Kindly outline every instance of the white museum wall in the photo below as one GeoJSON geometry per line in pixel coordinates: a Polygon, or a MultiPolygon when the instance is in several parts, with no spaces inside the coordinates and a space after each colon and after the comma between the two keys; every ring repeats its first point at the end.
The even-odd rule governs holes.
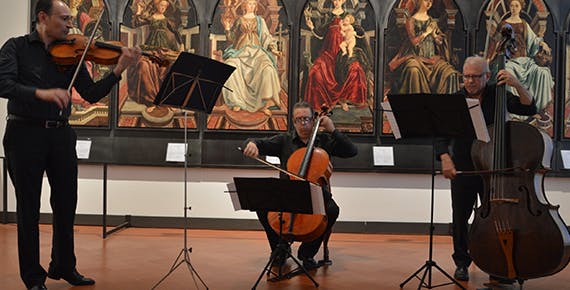
{"type": "MultiPolygon", "coordinates": [[[[335,172],[332,178],[332,189],[335,199],[341,208],[339,221],[402,222],[429,222],[430,184],[432,176],[415,174],[392,174],[335,172]]],[[[183,168],[119,166],[108,166],[108,215],[121,215],[179,217],[183,215],[183,168]]],[[[278,176],[274,171],[257,169],[253,170],[193,168],[188,170],[188,196],[192,209],[189,213],[189,217],[244,219],[255,219],[255,214],[243,211],[234,212],[224,184],[231,181],[234,176],[278,176]]],[[[78,214],[102,214],[103,167],[99,165],[81,165],[79,169],[79,193],[78,214]]],[[[0,9],[0,40],[3,44],[9,37],[27,33],[28,29],[29,1],[0,0],[0,5],[10,9],[0,9]]],[[[550,201],[561,206],[560,212],[565,221],[570,221],[570,190],[567,185],[570,178],[547,178],[545,184],[550,201]]],[[[434,220],[438,223],[446,223],[451,221],[449,182],[438,175],[436,179],[435,208],[434,220]]],[[[49,187],[45,179],[43,192],[41,212],[46,213],[52,212],[49,205],[49,187]]],[[[0,132],[3,136],[6,113],[6,103],[3,98],[0,102],[0,132]]],[[[8,195],[8,211],[15,211],[15,201],[13,188],[10,183],[8,195]]],[[[4,151],[0,147],[1,157],[4,151]]]]}

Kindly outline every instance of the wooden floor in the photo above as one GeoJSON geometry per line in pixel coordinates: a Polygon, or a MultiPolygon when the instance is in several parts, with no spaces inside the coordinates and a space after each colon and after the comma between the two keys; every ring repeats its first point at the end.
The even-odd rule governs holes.
{"type": "MultiPolygon", "coordinates": [[[[183,229],[152,229],[130,228],[115,233],[104,240],[101,236],[101,227],[77,226],[76,231],[76,253],[78,260],[78,271],[97,280],[96,286],[74,287],[83,290],[102,289],[149,289],[166,274],[184,246],[183,229]]],[[[333,265],[310,272],[320,285],[319,289],[399,289],[400,283],[426,263],[428,256],[428,236],[359,234],[347,234],[333,233],[330,244],[333,265]]],[[[188,230],[188,245],[194,249],[190,256],[191,264],[210,289],[251,289],[268,259],[269,253],[264,234],[256,231],[188,230]]],[[[19,277],[18,270],[16,225],[12,224],[0,225],[0,289],[25,289],[19,277]]],[[[197,287],[188,268],[183,263],[156,289],[206,289],[196,279],[197,287]]],[[[566,269],[554,276],[526,281],[523,289],[542,290],[570,289],[570,268],[566,269]]],[[[434,261],[451,275],[455,269],[451,259],[451,237],[438,235],[434,240],[434,261]]],[[[268,282],[264,276],[256,289],[315,289],[312,283],[304,275],[278,282],[268,282]]],[[[51,226],[41,225],[41,262],[45,268],[49,262],[51,243],[51,226]]],[[[477,289],[487,280],[487,276],[473,265],[470,269],[471,281],[463,284],[468,289],[477,289]]],[[[72,288],[67,282],[47,279],[46,286],[51,290],[72,288]]],[[[434,268],[432,276],[432,286],[449,281],[434,268]]],[[[418,289],[419,280],[415,278],[405,285],[404,289],[418,289]]],[[[436,289],[460,289],[451,284],[436,289]]],[[[290,260],[287,265],[293,265],[290,260]]]]}

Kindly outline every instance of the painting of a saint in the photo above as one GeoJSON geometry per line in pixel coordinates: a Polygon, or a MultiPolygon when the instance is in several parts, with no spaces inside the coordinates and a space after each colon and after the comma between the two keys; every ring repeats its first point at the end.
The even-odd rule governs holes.
{"type": "MultiPolygon", "coordinates": [[[[80,34],[89,37],[95,29],[94,41],[104,41],[110,39],[111,31],[109,23],[108,11],[103,0],[91,1],[93,0],[70,0],[65,2],[69,5],[73,18],[74,16],[73,27],[69,33],[72,34],[80,34]],[[95,25],[100,16],[101,20],[97,28],[95,25]]],[[[75,89],[72,89],[72,110],[69,119],[69,123],[74,126],[97,127],[109,127],[109,95],[97,102],[92,104],[82,99],[75,89]]],[[[98,80],[110,71],[112,67],[105,65],[98,65],[91,61],[84,62],[94,80],[98,80]]]]}
{"type": "Polygon", "coordinates": [[[287,62],[288,33],[283,26],[285,15],[280,1],[272,0],[226,0],[220,1],[214,15],[210,38],[212,42],[211,53],[211,58],[235,67],[235,70],[226,82],[220,97],[208,119],[207,125],[208,129],[241,130],[287,130],[287,102],[286,66],[287,62]]]}
{"type": "Polygon", "coordinates": [[[304,11],[304,26],[301,30],[301,50],[302,54],[300,99],[308,101],[317,112],[324,108],[333,111],[332,117],[339,130],[357,133],[372,133],[373,131],[374,61],[371,44],[375,36],[375,22],[373,10],[368,1],[356,0],[339,0],[311,1],[306,4],[304,11]]]}
{"type": "MultiPolygon", "coordinates": [[[[193,52],[193,48],[198,46],[199,29],[196,22],[195,9],[186,1],[156,0],[132,0],[128,6],[124,21],[121,27],[121,41],[130,46],[140,46],[143,50],[161,59],[174,62],[181,51],[188,51],[193,52]]],[[[126,77],[122,80],[119,92],[118,127],[182,128],[184,127],[184,110],[167,106],[158,106],[153,104],[162,83],[169,67],[161,66],[150,58],[143,57],[136,66],[128,69],[126,77]]],[[[187,128],[197,128],[195,113],[190,110],[187,128]]]]}
{"type": "MultiPolygon", "coordinates": [[[[484,54],[496,72],[496,64],[495,60],[497,44],[501,39],[501,28],[506,24],[510,24],[514,31],[516,50],[511,57],[505,64],[505,68],[513,74],[526,87],[536,103],[538,114],[531,117],[512,115],[514,119],[530,123],[546,131],[553,137],[553,122],[554,80],[551,67],[553,57],[552,50],[545,39],[546,30],[549,14],[543,1],[513,0],[493,0],[489,4],[485,14],[489,16],[486,20],[488,30],[485,45],[484,54]]],[[[515,95],[517,91],[510,87],[506,88],[515,95]]]]}
{"type": "MultiPolygon", "coordinates": [[[[457,92],[460,88],[460,75],[461,66],[460,59],[464,58],[465,49],[463,47],[466,40],[459,37],[464,34],[455,32],[463,26],[458,9],[453,1],[445,0],[401,0],[395,4],[390,14],[385,36],[385,55],[387,65],[384,69],[384,98],[389,94],[448,94],[457,92]]],[[[392,132],[384,115],[382,132],[387,134],[392,132]]]]}

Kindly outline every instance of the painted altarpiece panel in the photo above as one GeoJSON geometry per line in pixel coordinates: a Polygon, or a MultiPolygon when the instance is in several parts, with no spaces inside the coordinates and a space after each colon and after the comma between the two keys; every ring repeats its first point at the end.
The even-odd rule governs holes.
{"type": "Polygon", "coordinates": [[[287,121],[288,111],[288,72],[290,36],[286,12],[280,0],[220,0],[215,10],[210,28],[210,58],[234,66],[236,69],[227,81],[223,90],[207,120],[207,128],[214,130],[260,130],[283,131],[288,129],[287,121]]]}
{"type": "MultiPolygon", "coordinates": [[[[95,32],[95,36],[94,41],[104,41],[111,40],[111,29],[108,10],[103,0],[63,0],[70,8],[73,19],[73,27],[69,33],[90,36],[101,13],[101,21],[95,32]]],[[[69,123],[74,126],[95,127],[109,127],[109,96],[105,97],[96,103],[92,104],[82,99],[75,89],[72,89],[72,105],[71,114],[69,117],[69,123]]],[[[85,61],[86,66],[93,79],[97,81],[111,71],[112,66],[98,65],[91,61],[85,61]]],[[[33,2],[31,7],[35,7],[35,2],[33,2]]]]}
{"type": "MultiPolygon", "coordinates": [[[[390,13],[385,34],[385,58],[383,92],[384,101],[388,94],[449,94],[458,91],[461,86],[461,65],[465,55],[465,46],[466,40],[461,16],[455,3],[451,0],[401,0],[395,4],[390,13]]],[[[382,134],[391,134],[391,128],[384,114],[382,122],[382,134]]]]}
{"type": "MultiPolygon", "coordinates": [[[[196,53],[199,46],[199,28],[196,17],[196,10],[190,0],[129,0],[120,29],[120,41],[128,47],[139,46],[145,51],[173,63],[182,51],[196,53]]],[[[153,104],[154,99],[167,72],[169,67],[162,66],[143,56],[136,65],[128,68],[124,74],[119,86],[117,127],[126,128],[184,128],[184,110],[167,106],[157,106],[153,104]]],[[[197,128],[196,116],[194,111],[188,111],[187,128],[197,128]]]]}
{"type": "MultiPolygon", "coordinates": [[[[513,74],[528,90],[536,103],[538,114],[531,116],[520,116],[511,114],[511,119],[529,123],[545,131],[552,137],[553,133],[553,123],[555,96],[555,80],[553,76],[553,65],[556,59],[555,50],[555,37],[552,26],[553,21],[547,6],[543,0],[491,0],[486,7],[479,26],[482,32],[477,34],[476,52],[488,59],[493,75],[491,81],[495,81],[495,75],[497,71],[497,65],[495,61],[496,45],[501,38],[500,31],[506,22],[513,27],[517,49],[515,53],[505,64],[505,68],[513,74]]],[[[507,90],[516,94],[516,90],[507,86],[507,90]]]]}
{"type": "Polygon", "coordinates": [[[375,92],[374,79],[376,28],[375,14],[368,0],[310,0],[305,4],[301,21],[300,42],[299,100],[304,100],[310,103],[315,110],[320,111],[324,106],[333,113],[331,117],[338,129],[345,132],[370,134],[374,132],[374,98],[375,92]]]}

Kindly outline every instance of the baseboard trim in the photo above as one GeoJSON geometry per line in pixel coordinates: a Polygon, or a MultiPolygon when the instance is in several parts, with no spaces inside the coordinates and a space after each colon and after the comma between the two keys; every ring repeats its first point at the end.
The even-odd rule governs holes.
{"type": "MultiPolygon", "coordinates": [[[[343,233],[401,234],[429,234],[429,223],[370,222],[368,221],[337,221],[334,228],[334,232],[343,233]]],[[[190,217],[188,225],[190,229],[238,230],[262,230],[259,222],[255,219],[234,219],[212,218],[194,218],[190,217]]],[[[184,218],[178,217],[160,217],[138,216],[128,216],[131,227],[154,228],[184,228],[184,218]]],[[[78,225],[83,225],[102,226],[102,215],[77,214],[75,223],[78,225]]],[[[434,235],[451,235],[451,227],[449,223],[436,223],[434,226],[434,235]]],[[[125,222],[126,216],[112,215],[107,215],[107,226],[111,227],[125,222]]],[[[51,223],[52,219],[52,214],[41,213],[40,216],[40,223],[45,224],[51,223]]],[[[16,212],[8,212],[7,217],[8,223],[16,223],[16,212]]]]}

